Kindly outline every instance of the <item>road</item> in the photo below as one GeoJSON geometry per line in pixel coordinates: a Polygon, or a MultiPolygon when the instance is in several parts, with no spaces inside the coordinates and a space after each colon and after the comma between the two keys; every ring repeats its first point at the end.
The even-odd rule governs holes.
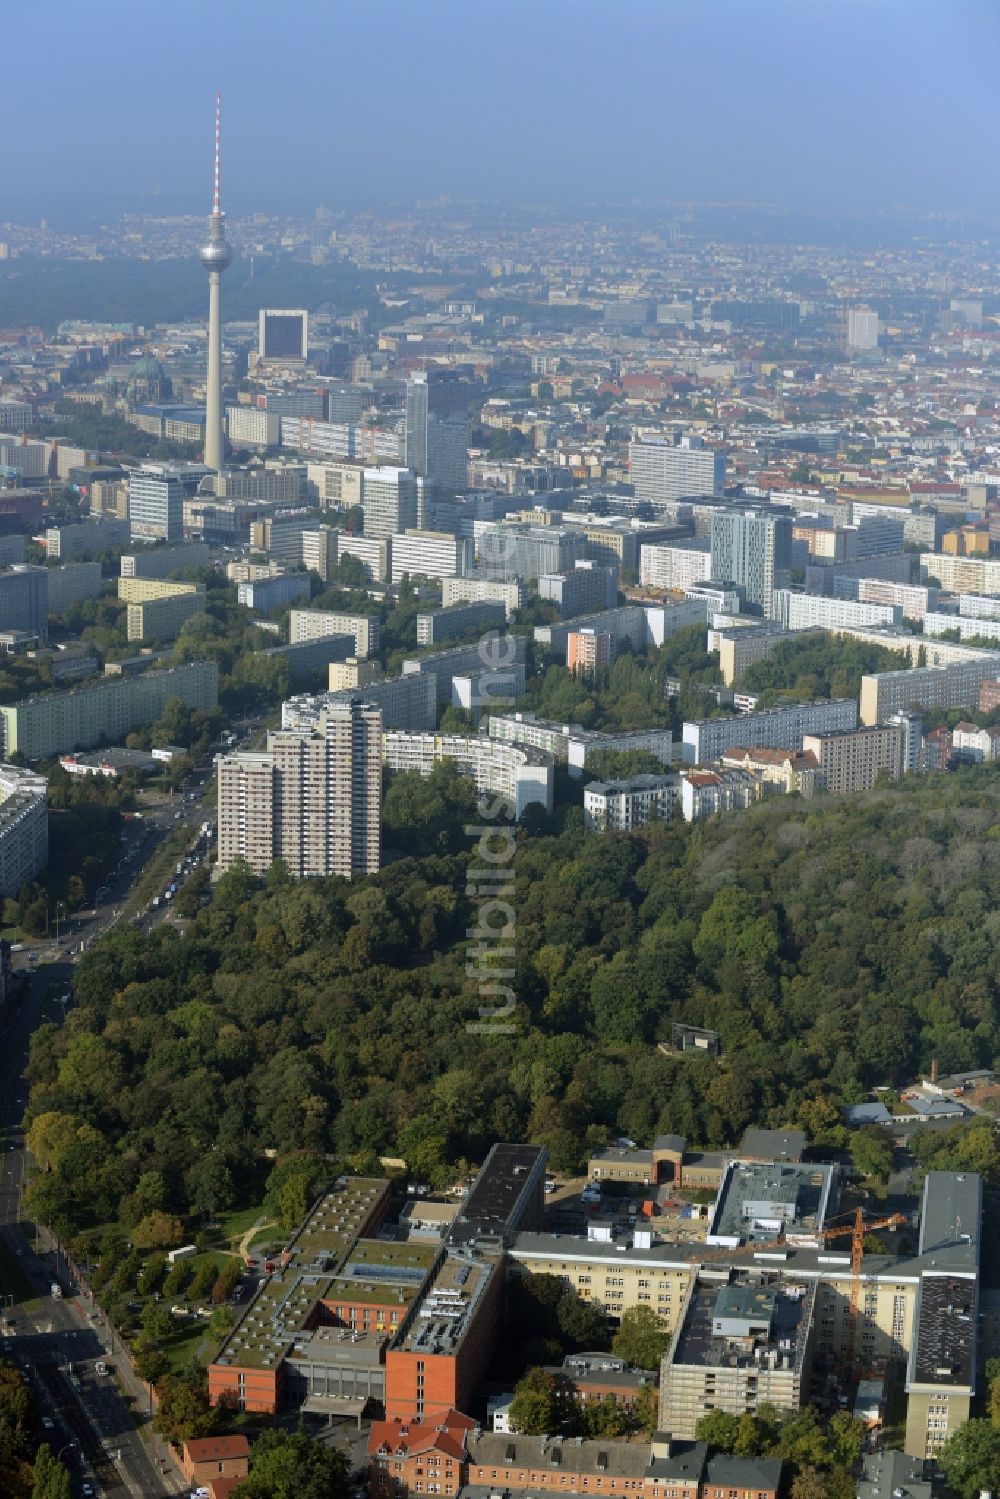
{"type": "MultiPolygon", "coordinates": [[[[113,1374],[99,1375],[94,1366],[99,1359],[117,1369],[139,1415],[145,1414],[140,1387],[110,1349],[115,1337],[71,1276],[65,1261],[44,1240],[37,1246],[29,1226],[22,1223],[21,1199],[26,1165],[22,1120],[28,1092],[24,1075],[31,1035],[44,1018],[59,1018],[49,996],[69,995],[82,944],[89,946],[118,922],[133,884],[169,832],[183,825],[191,828],[192,842],[199,824],[211,816],[201,800],[214,768],[210,762],[198,767],[187,794],[156,800],[144,796],[144,818],[127,823],[122,858],[95,910],[65,923],[57,941],[43,941],[14,957],[24,988],[11,1006],[0,1067],[0,1337],[2,1357],[17,1364],[31,1382],[50,1446],[72,1469],[75,1497],[90,1492],[113,1499],[156,1499],[186,1490],[177,1472],[163,1461],[165,1450],[149,1431],[145,1442],[113,1374]],[[65,1295],[56,1300],[49,1289],[54,1279],[61,1281],[65,1295]]],[[[259,719],[244,721],[241,741],[257,730],[259,719]]],[[[168,905],[149,913],[154,921],[169,913],[168,905]]]]}
{"type": "MultiPolygon", "coordinates": [[[[206,804],[203,798],[215,772],[213,757],[198,764],[184,790],[173,795],[141,793],[141,818],[126,823],[120,864],[110,875],[93,908],[86,909],[58,923],[48,937],[24,945],[25,950],[12,956],[16,972],[33,972],[47,966],[50,978],[55,978],[54,965],[79,958],[82,943],[85,950],[121,920],[130,892],[145,868],[170,834],[183,826],[190,830],[192,843],[198,827],[206,820],[216,823],[216,806],[206,804]]],[[[269,710],[264,705],[232,722],[232,730],[237,736],[235,748],[243,748],[260,734],[269,710]]],[[[162,901],[159,907],[142,911],[138,922],[146,931],[170,914],[170,904],[162,901]]]]}
{"type": "MultiPolygon", "coordinates": [[[[10,1019],[0,1077],[0,1121],[4,1143],[0,1184],[0,1236],[4,1251],[0,1280],[12,1303],[6,1310],[2,1355],[27,1372],[45,1422],[45,1433],[54,1452],[61,1451],[73,1472],[76,1494],[84,1493],[83,1484],[89,1482],[95,1494],[149,1499],[176,1492],[176,1484],[164,1482],[112,1377],[94,1373],[94,1362],[107,1354],[105,1342],[91,1325],[85,1308],[76,1297],[52,1298],[47,1291],[57,1273],[52,1256],[36,1255],[20,1224],[20,1202],[25,1160],[21,1122],[27,1092],[23,1074],[30,1034],[42,1018],[45,992],[52,977],[68,982],[72,968],[66,963],[29,977],[23,999],[10,1019]]],[[[70,1290],[64,1263],[57,1272],[70,1290]]]]}

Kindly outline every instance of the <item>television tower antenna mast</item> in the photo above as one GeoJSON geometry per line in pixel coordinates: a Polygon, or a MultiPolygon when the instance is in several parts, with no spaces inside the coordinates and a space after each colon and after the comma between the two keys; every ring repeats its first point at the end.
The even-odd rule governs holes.
{"type": "Polygon", "coordinates": [[[225,237],[225,219],[221,209],[221,94],[217,93],[215,108],[214,163],[212,211],[209,220],[209,238],[200,251],[200,260],[209,273],[209,308],[204,461],[206,466],[218,473],[222,469],[224,456],[222,381],[221,273],[232,263],[232,251],[225,237]]]}

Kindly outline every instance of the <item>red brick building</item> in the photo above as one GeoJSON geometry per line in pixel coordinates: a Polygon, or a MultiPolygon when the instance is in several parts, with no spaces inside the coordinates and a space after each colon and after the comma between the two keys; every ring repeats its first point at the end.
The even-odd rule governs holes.
{"type": "Polygon", "coordinates": [[[422,1299],[418,1312],[395,1345],[386,1354],[386,1415],[388,1419],[433,1420],[453,1409],[467,1408],[491,1358],[502,1311],[504,1277],[502,1260],[448,1256],[422,1299]]]}
{"type": "Polygon", "coordinates": [[[287,1373],[286,1360],[298,1332],[306,1332],[318,1319],[317,1304],[322,1298],[323,1281],[311,1295],[308,1289],[318,1266],[328,1267],[329,1285],[362,1238],[374,1234],[389,1209],[389,1184],[386,1180],[342,1177],[332,1184],[312,1209],[280,1259],[280,1268],[266,1279],[240,1321],[224,1341],[208,1369],[209,1398],[213,1405],[228,1404],[238,1410],[273,1415],[283,1406],[287,1373]]]}
{"type": "Polygon", "coordinates": [[[539,1492],[613,1496],[617,1499],[776,1499],[781,1483],[782,1462],[772,1459],[745,1459],[719,1454],[709,1459],[705,1442],[675,1442],[658,1435],[649,1446],[634,1443],[483,1433],[456,1412],[448,1412],[437,1425],[380,1421],[373,1426],[369,1448],[371,1499],[401,1499],[414,1493],[457,1494],[464,1485],[509,1497],[539,1492]]]}
{"type": "Polygon", "coordinates": [[[611,1400],[625,1412],[633,1416],[637,1409],[642,1389],[655,1386],[656,1376],[650,1372],[629,1369],[623,1360],[605,1353],[582,1353],[567,1356],[562,1365],[549,1367],[547,1371],[558,1381],[567,1394],[583,1404],[591,1404],[611,1400]]]}
{"type": "Polygon", "coordinates": [[[431,1423],[386,1420],[373,1423],[368,1448],[370,1467],[370,1494],[373,1499],[389,1499],[415,1492],[432,1492],[446,1496],[457,1494],[464,1481],[465,1439],[476,1423],[452,1408],[431,1423]]]}
{"type": "Polygon", "coordinates": [[[249,1443],[244,1435],[232,1435],[188,1440],[183,1445],[181,1455],[181,1470],[186,1481],[193,1487],[208,1486],[218,1479],[231,1477],[236,1483],[249,1475],[249,1443]]]}
{"type": "Polygon", "coordinates": [[[321,1196],[207,1369],[211,1403],[269,1415],[291,1405],[318,1414],[360,1414],[371,1403],[383,1405],[388,1418],[422,1423],[469,1405],[493,1353],[502,1311],[505,1244],[518,1229],[539,1229],[543,1221],[546,1151],[534,1145],[495,1144],[442,1242],[431,1245],[376,1238],[376,1232],[389,1208],[387,1181],[342,1177],[321,1196]]]}

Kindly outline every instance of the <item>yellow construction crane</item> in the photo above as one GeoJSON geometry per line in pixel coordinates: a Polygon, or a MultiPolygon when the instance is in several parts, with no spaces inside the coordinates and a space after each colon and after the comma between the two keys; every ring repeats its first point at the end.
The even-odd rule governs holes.
{"type": "MultiPolygon", "coordinates": [[[[865,1235],[880,1229],[892,1229],[907,1222],[905,1215],[893,1214],[866,1221],[863,1208],[859,1207],[852,1214],[850,1223],[834,1227],[827,1227],[817,1232],[824,1244],[847,1235],[851,1236],[851,1274],[849,1303],[848,1360],[852,1373],[856,1373],[857,1322],[862,1281],[861,1274],[865,1235]]],[[[757,1243],[750,1243],[727,1249],[713,1250],[699,1257],[701,1262],[726,1260],[760,1251],[768,1246],[757,1243]]]]}

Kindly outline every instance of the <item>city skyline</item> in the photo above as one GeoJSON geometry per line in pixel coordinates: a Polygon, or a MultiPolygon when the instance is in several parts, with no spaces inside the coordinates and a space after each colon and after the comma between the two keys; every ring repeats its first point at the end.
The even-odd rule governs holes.
{"type": "Polygon", "coordinates": [[[987,0],[962,0],[946,9],[930,0],[799,4],[775,0],[751,8],[729,0],[691,7],[630,1],[613,9],[558,0],[535,10],[514,0],[501,26],[447,0],[417,12],[393,0],[364,7],[321,8],[291,0],[279,28],[258,0],[240,7],[238,27],[229,4],[197,16],[192,0],[179,0],[151,56],[146,17],[120,0],[104,0],[97,17],[58,0],[44,14],[9,18],[11,42],[27,57],[44,46],[50,76],[45,112],[38,115],[31,69],[9,80],[10,117],[32,119],[5,172],[5,216],[97,215],[136,210],[201,211],[205,129],[214,93],[225,93],[229,138],[242,144],[226,172],[231,212],[308,210],[321,201],[355,206],[441,195],[553,204],[675,200],[777,203],[799,211],[958,213],[995,219],[1000,186],[1000,112],[989,74],[1000,49],[1000,16],[987,0]],[[91,90],[84,110],[78,103],[81,76],[127,68],[141,81],[142,110],[122,103],[129,91],[91,90]],[[188,18],[197,23],[202,45],[190,55],[188,18]],[[328,57],[334,81],[308,69],[328,57]]]}

